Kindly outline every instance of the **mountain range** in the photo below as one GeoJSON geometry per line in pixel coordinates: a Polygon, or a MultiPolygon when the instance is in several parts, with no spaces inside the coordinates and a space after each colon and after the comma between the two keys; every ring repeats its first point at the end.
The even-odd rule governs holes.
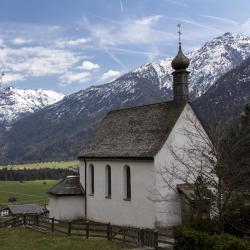
{"type": "MultiPolygon", "coordinates": [[[[3,163],[13,161],[17,162],[51,160],[62,160],[76,157],[80,149],[91,137],[103,117],[112,109],[146,104],[168,100],[172,98],[172,78],[171,57],[149,63],[129,72],[110,83],[91,87],[65,97],[60,101],[44,108],[16,121],[7,132],[2,133],[2,141],[0,159],[3,163]]],[[[224,114],[230,114],[230,109],[236,102],[240,103],[235,110],[236,115],[243,104],[249,101],[249,86],[248,77],[250,77],[249,66],[250,61],[246,58],[250,57],[250,38],[245,36],[227,33],[208,42],[199,49],[186,54],[191,60],[190,73],[190,94],[193,99],[198,98],[195,102],[203,117],[207,117],[206,113],[212,107],[220,110],[228,109],[224,114]],[[231,98],[227,96],[231,90],[234,100],[230,107],[231,98]],[[246,85],[239,84],[238,81],[245,81],[246,85]],[[218,106],[213,106],[216,102],[218,106]]]]}
{"type": "Polygon", "coordinates": [[[25,116],[43,108],[59,101],[64,98],[64,94],[55,92],[51,90],[37,89],[19,89],[12,87],[8,87],[0,90],[0,126],[11,126],[12,123],[25,116]]]}

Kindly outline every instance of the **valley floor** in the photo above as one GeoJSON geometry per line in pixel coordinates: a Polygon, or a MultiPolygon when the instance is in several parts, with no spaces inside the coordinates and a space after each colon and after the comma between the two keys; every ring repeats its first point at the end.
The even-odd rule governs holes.
{"type": "Polygon", "coordinates": [[[8,198],[11,197],[15,197],[16,199],[16,204],[26,204],[30,203],[40,204],[42,205],[48,202],[47,192],[50,188],[51,187],[56,184],[60,180],[38,180],[34,181],[25,181],[21,183],[22,182],[14,181],[0,181],[0,205],[3,204],[8,204],[8,198]]]}
{"type": "Polygon", "coordinates": [[[22,228],[0,228],[0,234],[1,250],[24,250],[28,249],[33,250],[81,250],[117,250],[122,249],[122,246],[113,242],[110,242],[106,240],[86,240],[79,237],[56,235],[58,234],[45,234],[37,232],[32,231],[28,229],[22,228]]]}

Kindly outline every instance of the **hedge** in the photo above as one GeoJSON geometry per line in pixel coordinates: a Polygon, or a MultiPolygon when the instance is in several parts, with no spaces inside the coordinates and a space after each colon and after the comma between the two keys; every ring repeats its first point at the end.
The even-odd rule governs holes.
{"type": "Polygon", "coordinates": [[[174,250],[179,250],[250,250],[250,242],[246,240],[238,238],[228,234],[216,235],[209,235],[208,233],[196,231],[189,228],[185,226],[179,225],[181,226],[175,226],[173,231],[175,240],[174,250]]]}

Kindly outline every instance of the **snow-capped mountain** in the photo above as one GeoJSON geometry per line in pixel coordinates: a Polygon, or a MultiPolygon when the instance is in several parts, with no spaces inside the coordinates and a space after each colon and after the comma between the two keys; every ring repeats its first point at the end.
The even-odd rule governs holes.
{"type": "Polygon", "coordinates": [[[19,89],[12,87],[8,87],[0,90],[0,124],[5,125],[9,125],[24,116],[52,104],[61,100],[64,96],[64,94],[55,92],[50,90],[38,89],[19,89]]]}
{"type": "MultiPolygon", "coordinates": [[[[65,97],[60,101],[28,116],[14,123],[11,130],[4,137],[4,148],[0,157],[0,161],[6,162],[10,161],[36,161],[41,159],[45,160],[61,160],[76,156],[83,145],[93,134],[97,126],[108,111],[116,108],[132,106],[162,101],[172,99],[172,90],[171,61],[175,55],[173,57],[146,64],[122,76],[110,83],[91,87],[65,97]]],[[[187,55],[191,61],[190,72],[190,90],[193,97],[199,96],[206,92],[222,75],[233,68],[237,67],[243,60],[250,56],[250,38],[244,36],[227,33],[208,42],[198,50],[191,52],[187,55]]]]}
{"type": "MultiPolygon", "coordinates": [[[[190,60],[190,66],[188,70],[191,72],[189,89],[193,97],[197,97],[200,96],[207,91],[209,87],[213,85],[218,78],[229,70],[235,67],[248,57],[250,56],[250,38],[243,35],[235,35],[231,33],[225,33],[224,35],[217,37],[203,45],[200,49],[187,53],[187,56],[190,60]]],[[[157,78],[159,82],[159,88],[168,93],[172,86],[172,80],[171,71],[172,73],[171,62],[173,57],[146,64],[131,72],[136,73],[138,77],[157,78]]]]}
{"type": "Polygon", "coordinates": [[[232,120],[239,116],[241,111],[243,110],[246,103],[250,103],[250,57],[243,61],[240,65],[226,73],[215,82],[213,86],[208,89],[208,91],[194,102],[197,108],[203,119],[209,121],[211,125],[214,125],[227,122],[232,120]]]}

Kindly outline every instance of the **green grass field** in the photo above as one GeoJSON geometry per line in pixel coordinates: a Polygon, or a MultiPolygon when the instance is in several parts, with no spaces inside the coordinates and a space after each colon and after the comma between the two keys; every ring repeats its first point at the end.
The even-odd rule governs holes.
{"type": "Polygon", "coordinates": [[[16,197],[17,201],[16,203],[19,204],[29,204],[27,203],[33,204],[31,203],[40,204],[44,204],[48,202],[47,192],[49,188],[56,184],[60,180],[45,180],[46,184],[43,184],[44,180],[38,180],[36,181],[26,181],[22,183],[21,183],[17,181],[0,181],[0,204],[11,204],[9,203],[8,202],[8,198],[11,197],[16,197]]]}
{"type": "Polygon", "coordinates": [[[28,250],[26,249],[35,250],[117,250],[122,249],[121,245],[105,240],[86,240],[79,237],[75,237],[71,236],[70,237],[56,234],[44,234],[27,229],[23,228],[0,228],[0,240],[1,244],[0,249],[3,250],[28,250]]]}
{"type": "Polygon", "coordinates": [[[79,166],[79,162],[77,161],[62,162],[64,161],[60,162],[51,162],[33,163],[21,164],[17,164],[1,165],[0,168],[7,168],[5,167],[12,169],[25,169],[23,168],[30,169],[49,168],[68,168],[74,166],[79,166]]]}

